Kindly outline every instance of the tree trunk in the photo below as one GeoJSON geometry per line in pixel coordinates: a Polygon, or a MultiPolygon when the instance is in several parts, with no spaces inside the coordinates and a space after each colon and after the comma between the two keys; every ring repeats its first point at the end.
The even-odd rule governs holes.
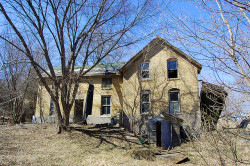
{"type": "Polygon", "coordinates": [[[66,111],[64,111],[64,124],[67,127],[69,126],[69,114],[70,114],[70,111],[67,110],[66,111]],[[65,113],[65,112],[67,112],[65,113]]]}
{"type": "Polygon", "coordinates": [[[66,129],[66,127],[64,127],[63,119],[61,114],[60,109],[59,103],[54,101],[55,105],[56,115],[56,122],[57,134],[61,134],[63,130],[64,132],[66,129]]]}

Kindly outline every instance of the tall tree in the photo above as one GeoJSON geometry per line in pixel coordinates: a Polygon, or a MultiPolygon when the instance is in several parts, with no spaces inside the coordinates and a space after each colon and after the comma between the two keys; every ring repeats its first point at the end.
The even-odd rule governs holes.
{"type": "Polygon", "coordinates": [[[12,27],[12,32],[19,38],[22,44],[18,45],[10,41],[2,35],[0,35],[1,39],[5,40],[21,51],[29,59],[41,82],[50,95],[55,105],[57,118],[58,129],[58,133],[66,129],[69,124],[69,114],[74,102],[79,84],[79,78],[84,75],[107,56],[112,55],[115,51],[120,49],[133,43],[139,39],[136,33],[144,28],[147,22],[153,15],[157,14],[154,3],[149,0],[140,0],[135,2],[131,0],[38,0],[32,1],[30,0],[3,0],[0,4],[1,17],[6,18],[0,23],[3,25],[8,24],[12,27]],[[49,72],[44,69],[35,58],[34,48],[39,48],[46,62],[49,72]],[[60,78],[56,74],[53,67],[53,57],[57,57],[60,62],[61,70],[60,78]],[[76,72],[75,69],[76,62],[81,63],[82,68],[76,72]],[[85,70],[85,66],[91,59],[92,68],[85,70]],[[45,73],[52,85],[51,87],[41,73],[45,73]],[[59,105],[59,101],[62,105],[62,110],[59,105]]]}
{"type": "Polygon", "coordinates": [[[201,0],[199,1],[189,2],[193,9],[192,13],[182,13],[178,15],[170,10],[166,10],[169,17],[167,19],[171,22],[173,30],[168,23],[166,29],[167,35],[173,37],[173,39],[181,44],[183,49],[195,58],[202,62],[203,66],[213,71],[213,75],[220,84],[228,87],[231,91],[235,91],[243,93],[250,93],[250,67],[249,58],[250,44],[249,40],[250,24],[250,6],[249,1],[245,0],[240,1],[234,0],[223,0],[209,1],[201,0]]]}

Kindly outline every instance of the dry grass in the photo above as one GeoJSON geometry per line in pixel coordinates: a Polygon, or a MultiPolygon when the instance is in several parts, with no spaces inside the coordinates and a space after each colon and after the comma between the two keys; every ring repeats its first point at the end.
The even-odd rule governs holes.
{"type": "Polygon", "coordinates": [[[137,145],[134,140],[126,140],[125,135],[127,133],[119,129],[109,129],[101,128],[87,129],[87,127],[77,127],[69,133],[59,134],[55,134],[55,126],[46,124],[48,125],[24,125],[28,129],[24,129],[19,126],[0,126],[0,165],[74,165],[146,165],[163,165],[167,162],[163,160],[152,161],[144,160],[137,160],[131,155],[134,149],[143,148],[149,148],[142,145],[137,145]]]}
{"type": "Polygon", "coordinates": [[[194,141],[181,144],[181,146],[175,149],[183,152],[191,159],[192,163],[195,163],[199,165],[250,165],[250,157],[249,153],[250,143],[250,133],[245,130],[239,129],[233,129],[229,130],[219,130],[211,132],[204,133],[198,138],[194,141]]]}
{"type": "MultiPolygon", "coordinates": [[[[155,148],[143,145],[138,145],[134,142],[138,140],[130,140],[126,139],[126,135],[129,134],[120,129],[98,128],[87,128],[87,126],[75,126],[71,133],[55,134],[55,126],[46,124],[40,125],[33,124],[31,125],[24,125],[25,129],[19,125],[13,126],[0,126],[0,165],[141,165],[145,166],[150,165],[173,165],[173,161],[166,159],[165,160],[157,158],[153,161],[144,159],[139,160],[133,158],[133,152],[138,149],[155,150],[155,148]]],[[[200,154],[205,158],[209,165],[219,165],[216,153],[209,142],[208,138],[212,139],[211,135],[203,136],[200,138],[205,142],[198,142],[200,141],[185,143],[173,150],[179,150],[180,152],[192,159],[184,165],[205,165],[205,161],[201,159],[200,154]]],[[[242,138],[235,138],[239,143],[237,143],[239,156],[244,159],[244,162],[250,159],[245,157],[249,155],[249,142],[241,142],[242,138]]],[[[220,145],[224,154],[228,154],[228,158],[231,158],[228,146],[220,145]]],[[[226,160],[226,164],[230,165],[233,163],[230,159],[226,160]]]]}

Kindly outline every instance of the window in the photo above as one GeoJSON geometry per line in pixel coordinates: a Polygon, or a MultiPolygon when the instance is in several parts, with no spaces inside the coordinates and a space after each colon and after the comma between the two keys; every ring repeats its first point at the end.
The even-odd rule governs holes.
{"type": "Polygon", "coordinates": [[[170,114],[179,113],[180,113],[180,101],[179,94],[179,90],[175,89],[177,90],[170,90],[169,93],[169,102],[170,114]]]}
{"type": "Polygon", "coordinates": [[[112,78],[102,78],[102,89],[105,90],[113,88],[112,87],[112,78]]]}
{"type": "Polygon", "coordinates": [[[141,91],[141,113],[149,112],[150,110],[150,105],[151,101],[150,96],[150,91],[148,90],[144,90],[146,91],[141,91]]]}
{"type": "Polygon", "coordinates": [[[167,63],[168,71],[168,78],[177,78],[178,77],[177,66],[177,60],[175,59],[169,59],[167,63]]]}
{"type": "Polygon", "coordinates": [[[141,79],[149,79],[149,62],[141,62],[141,79]]]}
{"type": "Polygon", "coordinates": [[[101,100],[102,110],[102,114],[110,114],[111,106],[111,96],[102,96],[101,100]]]}
{"type": "Polygon", "coordinates": [[[49,116],[51,116],[55,114],[55,110],[53,101],[51,99],[50,108],[49,116]]]}

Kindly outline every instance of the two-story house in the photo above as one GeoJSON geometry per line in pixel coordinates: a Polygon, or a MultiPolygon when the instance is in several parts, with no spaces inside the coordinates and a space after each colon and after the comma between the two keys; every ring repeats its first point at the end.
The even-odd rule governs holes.
{"type": "MultiPolygon", "coordinates": [[[[71,111],[71,118],[73,122],[79,122],[86,121],[93,124],[108,123],[113,123],[116,119],[120,119],[119,123],[123,125],[127,124],[131,127],[139,126],[147,115],[153,116],[158,115],[162,112],[175,116],[184,120],[184,124],[195,128],[199,128],[201,124],[200,103],[199,97],[198,76],[201,70],[202,65],[160,37],[156,37],[151,41],[140,51],[126,63],[121,63],[98,65],[87,74],[82,77],[74,106],[71,111]]],[[[43,86],[39,86],[39,90],[35,116],[40,122],[42,116],[45,121],[53,121],[53,104],[48,94],[43,86]]]]}

